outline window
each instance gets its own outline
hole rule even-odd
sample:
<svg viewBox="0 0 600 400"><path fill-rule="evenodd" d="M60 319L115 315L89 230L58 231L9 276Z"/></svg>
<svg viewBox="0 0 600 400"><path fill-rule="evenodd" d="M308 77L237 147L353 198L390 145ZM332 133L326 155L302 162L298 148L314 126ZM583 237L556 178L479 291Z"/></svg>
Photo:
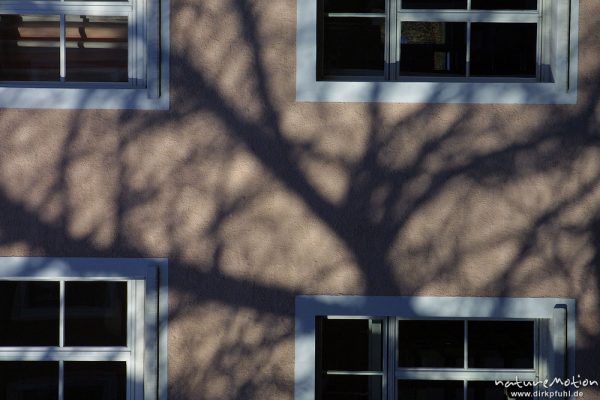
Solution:
<svg viewBox="0 0 600 400"><path fill-rule="evenodd" d="M360 101L514 103L576 103L577 17L579 0L298 0L297 65L297 99L307 101Z"/></svg>
<svg viewBox="0 0 600 400"><path fill-rule="evenodd" d="M111 0L100 2L84 0L0 0L0 107L53 108L168 108L168 0Z"/></svg>
<svg viewBox="0 0 600 400"><path fill-rule="evenodd" d="M515 390L496 385L496 381L537 382L556 377L563 379L574 375L574 299L505 298L312 296L299 296L296 302L296 400L392 400L418 399L427 400L506 400L505 390L532 391L531 385Z"/></svg>
<svg viewBox="0 0 600 400"><path fill-rule="evenodd" d="M167 265L165 260L145 259L64 259L42 258L0 258L0 398L19 400L33 399L56 400L166 400L166 303Z"/></svg>

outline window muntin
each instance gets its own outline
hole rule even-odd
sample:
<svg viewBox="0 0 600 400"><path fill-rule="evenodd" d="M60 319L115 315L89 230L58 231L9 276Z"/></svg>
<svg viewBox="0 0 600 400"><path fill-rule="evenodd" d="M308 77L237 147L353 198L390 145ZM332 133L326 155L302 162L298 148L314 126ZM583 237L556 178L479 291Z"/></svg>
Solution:
<svg viewBox="0 0 600 400"><path fill-rule="evenodd" d="M136 29L143 29L144 24L136 22L132 4L117 4L109 6L93 6L67 7L72 3L47 1L36 4L35 14L8 13L4 11L5 6L0 1L0 51L5 61L0 61L0 85L17 81L23 86L27 81L38 86L55 87L59 86L74 87L84 87L90 84L119 84L123 87L145 86L143 68L136 68L133 41L139 34ZM143 61L145 52L143 46L139 46L138 55ZM42 14L45 5L47 6L49 15Z"/></svg>
<svg viewBox="0 0 600 400"><path fill-rule="evenodd" d="M338 397L371 400L381 400L386 392L385 379L394 383L396 390L394 398L398 400L427 399L464 400L464 396L473 398L473 393L489 392L492 399L495 392L486 386L468 383L497 379L500 372L503 376L518 376L522 379L533 380L537 374L537 355L534 350L534 338L538 337L535 320L483 320L431 319L425 320L386 318L347 318L337 317L316 317L317 334L316 345L319 356L317 360L317 400L327 400ZM393 361L388 368L382 357L391 357Z"/></svg>
<svg viewBox="0 0 600 400"><path fill-rule="evenodd" d="M0 107L39 108L120 108L165 109L169 107L168 89L169 85L168 40L169 0L90 1L84 0L0 0Z"/></svg>
<svg viewBox="0 0 600 400"><path fill-rule="evenodd" d="M489 385L497 380L514 381L516 374L520 380L531 382L576 374L574 361L575 341L575 301L571 299L542 298L437 297L346 296L297 296L296 304L295 400L318 400L325 389L334 393L343 388L345 394L337 397L354 396L362 400L370 400L369 393L383 393L381 399L398 399L398 381L450 382L435 389L452 395L455 380L463 384L463 400L479 400L478 394L485 400L504 399L504 394ZM323 334L322 325L324 320L337 320L340 327L348 320L382 321L383 350L383 371L351 371L329 370L323 362ZM423 346L415 353L424 352L429 359L438 357L450 348L457 348L450 354L459 354L460 348L458 335L462 337L463 347L462 367L406 367L399 365L399 352L407 349L398 345L398 339L416 343L415 332L419 327L432 328L423 323L428 321L443 323L458 323L451 331L450 347L442 340L436 340L435 346ZM485 334L493 328L499 331L484 350L496 351L508 348L506 344L511 338L502 338L502 333L515 335L524 344L515 353L527 359L526 368L511 368L501 365L497 368L477 368L469 365L469 348L476 345L477 341L469 343L469 324L477 336ZM376 332L354 336L361 337L360 343L370 343L364 339ZM400 326L406 331L412 329L413 333L399 334ZM354 348L347 344L348 351L355 352ZM564 390L560 388L548 388L548 391ZM363 382L350 383L355 378ZM336 385L324 385L333 380ZM412 327L405 323L415 321ZM483 321L489 325L481 328ZM471 351L482 351L474 347Z"/></svg>
<svg viewBox="0 0 600 400"><path fill-rule="evenodd" d="M37 398L64 400L78 400L84 397L101 400L157 400L166 398L166 355L167 267L165 259L70 259L9 257L0 259L0 286L11 286L37 288L39 293L22 296L13 289L8 312L15 311L13 305L34 304L37 308L29 307L26 314L32 316L55 315L57 309L59 317L48 329L58 332L58 343L46 344L0 344L0 370L15 370L13 374L0 379L0 398L30 399ZM91 333L90 328L98 329L99 333ZM89 327L81 321L88 319ZM98 342L102 335L107 337Z"/></svg>
<svg viewBox="0 0 600 400"><path fill-rule="evenodd" d="M36 333L34 340L8 341L0 344L1 369L10 370L15 369L15 373L8 374L0 385L0 398L38 398L38 391L45 393L57 389L51 397L60 400L74 400L82 398L81 394L87 391L97 397L84 396L88 398L102 400L126 400L127 387L134 387L133 374L127 379L127 365L132 366L143 361L143 357L136 347L136 341L144 339L136 337L131 329L136 323L134 310L144 306L140 299L136 300L135 293L144 290L144 281L98 280L4 280L0 279L0 288L9 290L2 296L9 306L0 310L3 314L0 318L8 320L8 327L0 326L0 332L7 331L13 334L14 321L29 320L35 323L50 318L51 324L45 331L37 331L36 326L25 326ZM39 341L47 333L53 340ZM49 383L50 377L54 377L55 382Z"/></svg>
<svg viewBox="0 0 600 400"><path fill-rule="evenodd" d="M320 0L320 27L318 31L318 55L317 77L321 80L346 80L349 75L356 80L372 80L374 76L382 80L396 81L420 79L426 81L432 77L452 77L467 81L472 78L498 78L543 80L540 72L542 47L541 22L541 9L537 0L521 2L502 0L487 2L460 0L438 0L426 1L404 0L387 0L383 10L368 3L358 8L354 2L344 3Z"/></svg>

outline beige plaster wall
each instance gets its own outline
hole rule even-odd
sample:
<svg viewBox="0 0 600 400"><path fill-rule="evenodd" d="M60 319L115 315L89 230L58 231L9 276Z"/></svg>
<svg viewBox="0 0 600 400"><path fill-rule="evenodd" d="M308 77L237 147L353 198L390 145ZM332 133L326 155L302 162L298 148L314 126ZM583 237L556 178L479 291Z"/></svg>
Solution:
<svg viewBox="0 0 600 400"><path fill-rule="evenodd" d="M171 108L170 112L17 110L0 110L0 255L13 255L170 257L169 399L289 399L293 398L294 296L298 294L525 296L563 296L578 299L577 366L580 375L600 379L600 16L600 1L581 0L579 99L577 106L342 104L295 103L295 0L171 0ZM600 399L600 391L587 390L585 399Z"/></svg>

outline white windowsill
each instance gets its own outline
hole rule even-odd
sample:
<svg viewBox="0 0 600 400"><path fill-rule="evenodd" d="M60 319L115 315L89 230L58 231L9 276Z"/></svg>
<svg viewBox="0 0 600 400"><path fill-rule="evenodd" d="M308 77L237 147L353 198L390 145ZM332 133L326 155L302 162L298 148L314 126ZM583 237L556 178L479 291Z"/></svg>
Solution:
<svg viewBox="0 0 600 400"><path fill-rule="evenodd" d="M0 108L73 109L154 109L165 110L169 108L169 97L165 94L156 99L149 98L147 89L128 89L70 88L28 88L0 87Z"/></svg>

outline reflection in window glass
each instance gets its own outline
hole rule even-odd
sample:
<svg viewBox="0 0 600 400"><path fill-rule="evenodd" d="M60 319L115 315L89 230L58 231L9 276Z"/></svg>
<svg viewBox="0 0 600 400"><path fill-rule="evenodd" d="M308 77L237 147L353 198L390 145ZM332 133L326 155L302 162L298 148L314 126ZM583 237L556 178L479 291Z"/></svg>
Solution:
<svg viewBox="0 0 600 400"><path fill-rule="evenodd" d="M385 18L326 18L324 27L323 48L323 72L324 76L338 75L379 76L383 77L384 70L385 38Z"/></svg>
<svg viewBox="0 0 600 400"><path fill-rule="evenodd" d="M0 80L7 81L60 81L60 25L58 16L26 15L16 15L2 14L0 18Z"/></svg>
<svg viewBox="0 0 600 400"><path fill-rule="evenodd" d="M322 318L322 340L321 345L323 349L323 370L358 371L381 371L383 367L382 360L382 320L354 319L328 319Z"/></svg>
<svg viewBox="0 0 600 400"><path fill-rule="evenodd" d="M402 22L401 27L400 74L405 75L453 75L464 76L466 72L466 23L425 22Z"/></svg>
<svg viewBox="0 0 600 400"><path fill-rule="evenodd" d="M66 81L104 82L128 82L128 28L127 17L117 16L95 16L82 15L78 16L66 16Z"/></svg>
<svg viewBox="0 0 600 400"><path fill-rule="evenodd" d="M324 375L321 381L321 395L319 398L323 400L382 400L382 376L354 376L332 375Z"/></svg>
<svg viewBox="0 0 600 400"><path fill-rule="evenodd" d="M464 364L464 321L399 320L398 325L397 341L398 351L398 367L435 367L462 368Z"/></svg>
<svg viewBox="0 0 600 400"><path fill-rule="evenodd" d="M467 9L467 0L401 0L402 8L407 9Z"/></svg>
<svg viewBox="0 0 600 400"><path fill-rule="evenodd" d="M537 24L531 23L472 23L471 58L471 76L500 76L523 77L536 77Z"/></svg>
<svg viewBox="0 0 600 400"><path fill-rule="evenodd" d="M59 301L60 291L58 282L12 281L0 281L0 346L59 346Z"/></svg>
<svg viewBox="0 0 600 400"><path fill-rule="evenodd" d="M472 0L471 8L475 10L500 10L504 9L511 10L537 10L537 0Z"/></svg>
<svg viewBox="0 0 600 400"><path fill-rule="evenodd" d="M534 352L534 321L468 321L468 366L476 368L518 368L528 369L533 368Z"/></svg>
<svg viewBox="0 0 600 400"><path fill-rule="evenodd" d="M385 12L385 0L324 0L324 11L327 13L331 12L336 13L336 12L353 13L381 13Z"/></svg>
<svg viewBox="0 0 600 400"><path fill-rule="evenodd" d="M415 380L399 380L397 386L397 400L463 400L464 386L462 381L437 381Z"/></svg>
<svg viewBox="0 0 600 400"><path fill-rule="evenodd" d="M125 346L127 342L127 284L123 282L65 282L65 346Z"/></svg>
<svg viewBox="0 0 600 400"><path fill-rule="evenodd" d="M58 362L40 362L2 361L0 364L0 399L15 400L58 400L58 389L59 373Z"/></svg>
<svg viewBox="0 0 600 400"><path fill-rule="evenodd" d="M530 394L528 395L525 393L531 393L532 391L531 387L526 387L520 388L513 386L506 388L502 385L496 385L494 381L475 381L467 383L467 400L502 400L518 398L532 398Z"/></svg>
<svg viewBox="0 0 600 400"><path fill-rule="evenodd" d="M64 400L126 400L126 362L64 362Z"/></svg>

